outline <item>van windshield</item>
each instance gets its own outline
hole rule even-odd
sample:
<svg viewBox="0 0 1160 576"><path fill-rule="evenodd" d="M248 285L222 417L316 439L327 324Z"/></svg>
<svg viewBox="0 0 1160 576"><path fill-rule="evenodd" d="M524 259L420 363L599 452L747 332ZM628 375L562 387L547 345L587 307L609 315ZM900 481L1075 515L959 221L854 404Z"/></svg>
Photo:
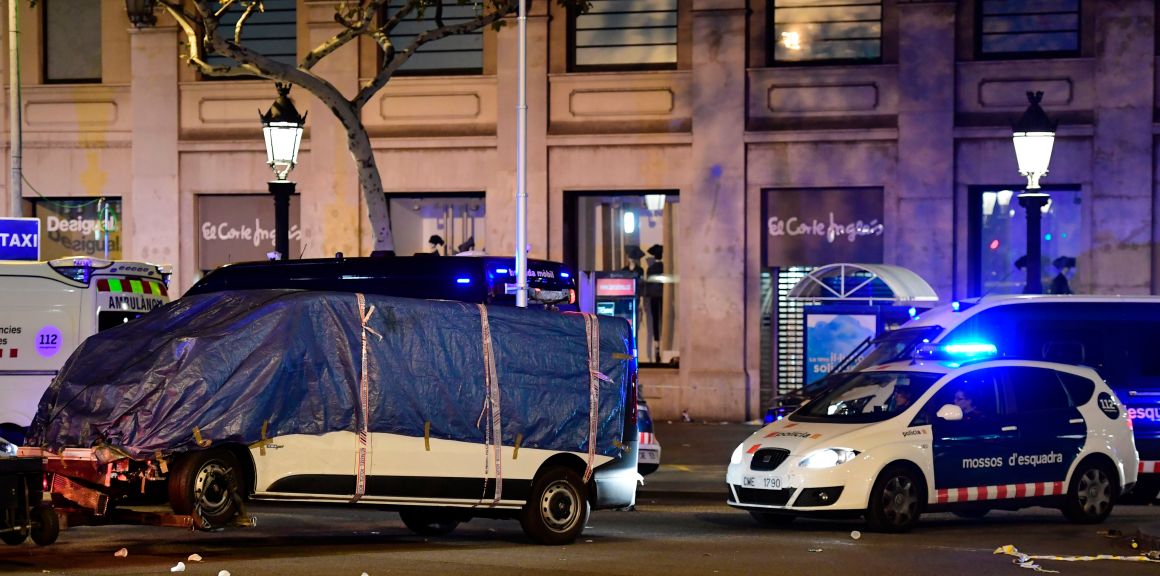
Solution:
<svg viewBox="0 0 1160 576"><path fill-rule="evenodd" d="M903 328L885 333L875 339L869 352L858 361L853 370L859 370L895 361L908 359L915 348L926 341L932 341L943 329L938 326L925 326L927 327Z"/></svg>
<svg viewBox="0 0 1160 576"><path fill-rule="evenodd" d="M940 378L940 373L907 372L871 372L851 373L850 378L820 397L810 402L789 417L791 421L814 422L863 423L884 421L906 410Z"/></svg>

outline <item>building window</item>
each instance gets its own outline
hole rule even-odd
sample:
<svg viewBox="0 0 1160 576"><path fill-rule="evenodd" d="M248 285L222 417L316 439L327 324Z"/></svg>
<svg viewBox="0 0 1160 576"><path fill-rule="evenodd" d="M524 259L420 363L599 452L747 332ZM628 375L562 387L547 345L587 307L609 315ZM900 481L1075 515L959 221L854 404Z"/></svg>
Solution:
<svg viewBox="0 0 1160 576"><path fill-rule="evenodd" d="M882 23L883 17L882 0L772 0L770 31L774 63L817 62L879 60L882 52Z"/></svg>
<svg viewBox="0 0 1160 576"><path fill-rule="evenodd" d="M40 256L43 261L72 256L87 256L108 259L118 259L122 258L121 221L122 207L120 198L45 198L25 199L25 213L41 220Z"/></svg>
<svg viewBox="0 0 1160 576"><path fill-rule="evenodd" d="M410 255L422 253L435 253L441 255L453 255L465 252L486 250L481 241L485 230L485 197L482 192L466 194L433 194L409 196L388 196L391 229L395 252L400 255Z"/></svg>
<svg viewBox="0 0 1160 576"><path fill-rule="evenodd" d="M678 0L592 0L590 9L585 13L571 15L569 32L570 46L570 69L578 71L589 70L674 69L677 64Z"/></svg>
<svg viewBox="0 0 1160 576"><path fill-rule="evenodd" d="M1016 294L1022 292L1026 283L1025 267L1017 266L1026 253L1026 211L1019 205L1016 191L999 187L972 187L969 192L969 215L972 233L971 252L968 260L970 267L970 297L991 294ZM1075 260L1080 256L1085 244L1082 232L1082 197L1079 189L1045 189L1051 196L1049 203L1042 209L1041 266L1045 291L1049 291L1052 285L1062 285L1056 278L1061 273L1069 285L1074 278Z"/></svg>
<svg viewBox="0 0 1160 576"><path fill-rule="evenodd" d="M279 62L291 65L297 65L296 0L263 0L264 11L252 13L243 26L242 44ZM219 32L232 40L234 27L245 10L243 2L236 2L230 6L220 19ZM211 65L234 65L233 60L223 56L208 55L207 60Z"/></svg>
<svg viewBox="0 0 1160 576"><path fill-rule="evenodd" d="M679 198L672 190L628 193L606 192L568 194L566 198L566 264L581 272L580 298L582 310L623 318L633 326L636 334L639 359L644 364L673 366L679 362L677 342L677 301L679 254L674 240L679 214Z"/></svg>
<svg viewBox="0 0 1160 576"><path fill-rule="evenodd" d="M981 56L1002 57L1019 56L1072 55L1079 53L1080 0L982 0L978 5L978 51Z"/></svg>
<svg viewBox="0 0 1160 576"><path fill-rule="evenodd" d="M478 30L472 33L453 35L429 42L417 50L397 72L401 75L462 75L481 74L483 67L483 30ZM399 23L389 36L397 51L405 50L422 33L438 27L436 20L436 11L433 6L429 6ZM472 3L462 4L457 0L443 0L443 22L446 27L471 21L478 16L479 4ZM406 0L391 0L384 16L389 16L406 4Z"/></svg>
<svg viewBox="0 0 1160 576"><path fill-rule="evenodd" d="M44 0L44 79L49 83L101 82L101 2L66 0Z"/></svg>

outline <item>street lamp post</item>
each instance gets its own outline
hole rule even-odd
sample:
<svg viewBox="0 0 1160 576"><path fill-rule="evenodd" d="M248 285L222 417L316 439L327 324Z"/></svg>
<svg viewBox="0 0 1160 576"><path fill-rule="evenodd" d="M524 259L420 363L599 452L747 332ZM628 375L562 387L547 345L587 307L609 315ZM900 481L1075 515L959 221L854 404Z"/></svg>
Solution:
<svg viewBox="0 0 1160 576"><path fill-rule="evenodd" d="M288 96L291 86L287 83L275 83L278 97L267 112L263 114L259 110L267 154L267 163L275 173L275 180L268 181L268 190L274 196L275 206L275 249L278 259L287 259L289 251L289 207L290 197L295 193L295 182L287 180L288 174L296 166L306 116L299 114Z"/></svg>
<svg viewBox="0 0 1160 576"><path fill-rule="evenodd" d="M1055 137L1056 124L1051 121L1039 104L1043 96L1043 92L1026 92L1030 105L1013 128L1013 140L1020 173L1028 179L1026 189L1018 195L1020 205L1025 209L1027 218L1026 253L1026 270L1027 278L1024 293L1042 294L1041 259L1041 228L1042 208L1049 202L1049 194L1042 192L1038 180L1047 173Z"/></svg>

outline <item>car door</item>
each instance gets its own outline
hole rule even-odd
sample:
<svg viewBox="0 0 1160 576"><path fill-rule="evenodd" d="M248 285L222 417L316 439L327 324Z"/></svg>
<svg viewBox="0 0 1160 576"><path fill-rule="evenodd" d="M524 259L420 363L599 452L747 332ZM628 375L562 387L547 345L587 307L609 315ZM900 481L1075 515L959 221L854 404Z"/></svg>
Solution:
<svg viewBox="0 0 1160 576"><path fill-rule="evenodd" d="M1017 483L1063 482L1067 472L1082 448L1087 437L1086 424L1080 412L1073 404L1063 383L1054 370L1036 367L1011 367L1004 370L1004 403L1008 419L1017 428L1018 440L1006 463Z"/></svg>
<svg viewBox="0 0 1160 576"><path fill-rule="evenodd" d="M1004 464L1018 438L1010 423L999 412L1001 368L984 368L961 375L944 385L923 408L922 415L931 424L934 483L936 490L990 486L1009 483L1010 479ZM954 405L956 396L965 395L973 399L979 415L956 421L943 420L935 415L943 405Z"/></svg>

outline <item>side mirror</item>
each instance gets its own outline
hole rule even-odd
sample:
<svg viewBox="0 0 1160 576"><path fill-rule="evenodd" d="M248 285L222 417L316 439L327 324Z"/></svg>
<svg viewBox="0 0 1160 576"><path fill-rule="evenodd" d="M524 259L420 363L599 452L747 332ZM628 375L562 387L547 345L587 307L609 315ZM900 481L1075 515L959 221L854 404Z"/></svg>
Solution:
<svg viewBox="0 0 1160 576"><path fill-rule="evenodd" d="M959 406L952 404L945 404L937 411L936 416L941 419L949 421L961 421L963 418L963 414L962 410Z"/></svg>

